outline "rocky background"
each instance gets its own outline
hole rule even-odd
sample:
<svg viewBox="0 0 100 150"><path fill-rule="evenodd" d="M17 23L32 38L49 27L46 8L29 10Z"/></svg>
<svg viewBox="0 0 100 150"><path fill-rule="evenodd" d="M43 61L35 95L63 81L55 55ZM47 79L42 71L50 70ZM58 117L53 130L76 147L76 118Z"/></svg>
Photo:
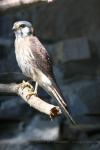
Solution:
<svg viewBox="0 0 100 150"><path fill-rule="evenodd" d="M13 10L0 13L0 82L2 83L21 82L25 77L21 73L16 61L14 51L14 36L12 32L12 26L15 21L22 20L26 20L31 21L35 29L35 33L48 50L54 62L54 71L58 82L69 106L71 114L79 126L77 129L70 129L67 122L63 116L56 118L51 121L46 115L42 114L35 110L31 108L21 98L17 96L0 95L0 150L20 150L24 149L30 150L34 149L38 150L47 149L49 150L52 145L52 149L63 149L78 150L82 149L89 150L100 150L100 143L95 141L100 140L100 71L100 0L56 0L50 4L43 2L38 2L31 6L23 7L20 9L13 9ZM55 104L55 101L49 96L40 88L39 91L39 96L48 101ZM48 144L46 144L48 140Z"/></svg>

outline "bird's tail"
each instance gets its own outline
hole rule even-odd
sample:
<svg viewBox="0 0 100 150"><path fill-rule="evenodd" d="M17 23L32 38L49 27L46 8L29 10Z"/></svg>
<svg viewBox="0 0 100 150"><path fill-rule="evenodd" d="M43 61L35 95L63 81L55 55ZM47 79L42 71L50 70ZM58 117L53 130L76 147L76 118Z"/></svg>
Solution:
<svg viewBox="0 0 100 150"><path fill-rule="evenodd" d="M66 107L68 107L66 103L64 102L64 98L59 87L56 82L57 81L51 83L53 84L50 86L49 87L49 91L48 91L50 95L57 99L57 100L62 108L66 117L70 119L73 124L76 124L72 117L71 116L68 111L68 108Z"/></svg>

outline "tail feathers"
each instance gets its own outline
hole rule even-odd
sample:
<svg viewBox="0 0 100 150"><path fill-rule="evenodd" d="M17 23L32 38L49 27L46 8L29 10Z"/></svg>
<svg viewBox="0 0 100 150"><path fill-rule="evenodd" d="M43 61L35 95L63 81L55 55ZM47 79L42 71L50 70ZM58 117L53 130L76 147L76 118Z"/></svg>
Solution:
<svg viewBox="0 0 100 150"><path fill-rule="evenodd" d="M59 93L56 88L52 87L52 91L54 96L57 100L63 109L64 111L65 116L70 119L73 124L77 124L75 122L69 113L67 109L67 106L62 97Z"/></svg>
<svg viewBox="0 0 100 150"><path fill-rule="evenodd" d="M64 111L64 113L66 117L70 117L69 118L74 125L75 123L75 122L69 113L67 109L67 105L65 103L63 99L55 88L53 88L54 93L53 91L55 97L63 109Z"/></svg>

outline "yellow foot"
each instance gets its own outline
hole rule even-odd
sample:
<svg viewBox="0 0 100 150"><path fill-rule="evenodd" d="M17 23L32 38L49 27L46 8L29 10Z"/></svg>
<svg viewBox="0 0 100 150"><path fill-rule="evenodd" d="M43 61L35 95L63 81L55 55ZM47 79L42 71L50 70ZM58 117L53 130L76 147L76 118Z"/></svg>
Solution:
<svg viewBox="0 0 100 150"><path fill-rule="evenodd" d="M30 91L28 95L27 94L26 99L29 100L32 95L38 96L37 95L37 94L33 92Z"/></svg>
<svg viewBox="0 0 100 150"><path fill-rule="evenodd" d="M32 95L38 96L37 95L37 91L35 90L34 89L32 85L28 82L23 81L20 85L19 87L23 90L25 87L29 87L30 89L28 91L28 95L27 93L26 99L29 100Z"/></svg>
<svg viewBox="0 0 100 150"><path fill-rule="evenodd" d="M24 89L25 87L29 87L32 91L33 89L32 85L28 82L23 81L21 84L21 88Z"/></svg>

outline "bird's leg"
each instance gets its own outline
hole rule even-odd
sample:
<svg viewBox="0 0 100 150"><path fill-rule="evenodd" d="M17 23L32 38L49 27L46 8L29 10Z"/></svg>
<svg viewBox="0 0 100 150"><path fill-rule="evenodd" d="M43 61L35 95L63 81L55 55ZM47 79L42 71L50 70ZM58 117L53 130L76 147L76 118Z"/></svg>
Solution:
<svg viewBox="0 0 100 150"><path fill-rule="evenodd" d="M38 82L35 83L34 95L37 95L38 87Z"/></svg>
<svg viewBox="0 0 100 150"><path fill-rule="evenodd" d="M35 86L35 87L34 91L30 91L31 92L27 95L26 99L27 98L28 101L32 95L38 96L37 95L38 83L36 81ZM33 86L32 89L33 90Z"/></svg>

